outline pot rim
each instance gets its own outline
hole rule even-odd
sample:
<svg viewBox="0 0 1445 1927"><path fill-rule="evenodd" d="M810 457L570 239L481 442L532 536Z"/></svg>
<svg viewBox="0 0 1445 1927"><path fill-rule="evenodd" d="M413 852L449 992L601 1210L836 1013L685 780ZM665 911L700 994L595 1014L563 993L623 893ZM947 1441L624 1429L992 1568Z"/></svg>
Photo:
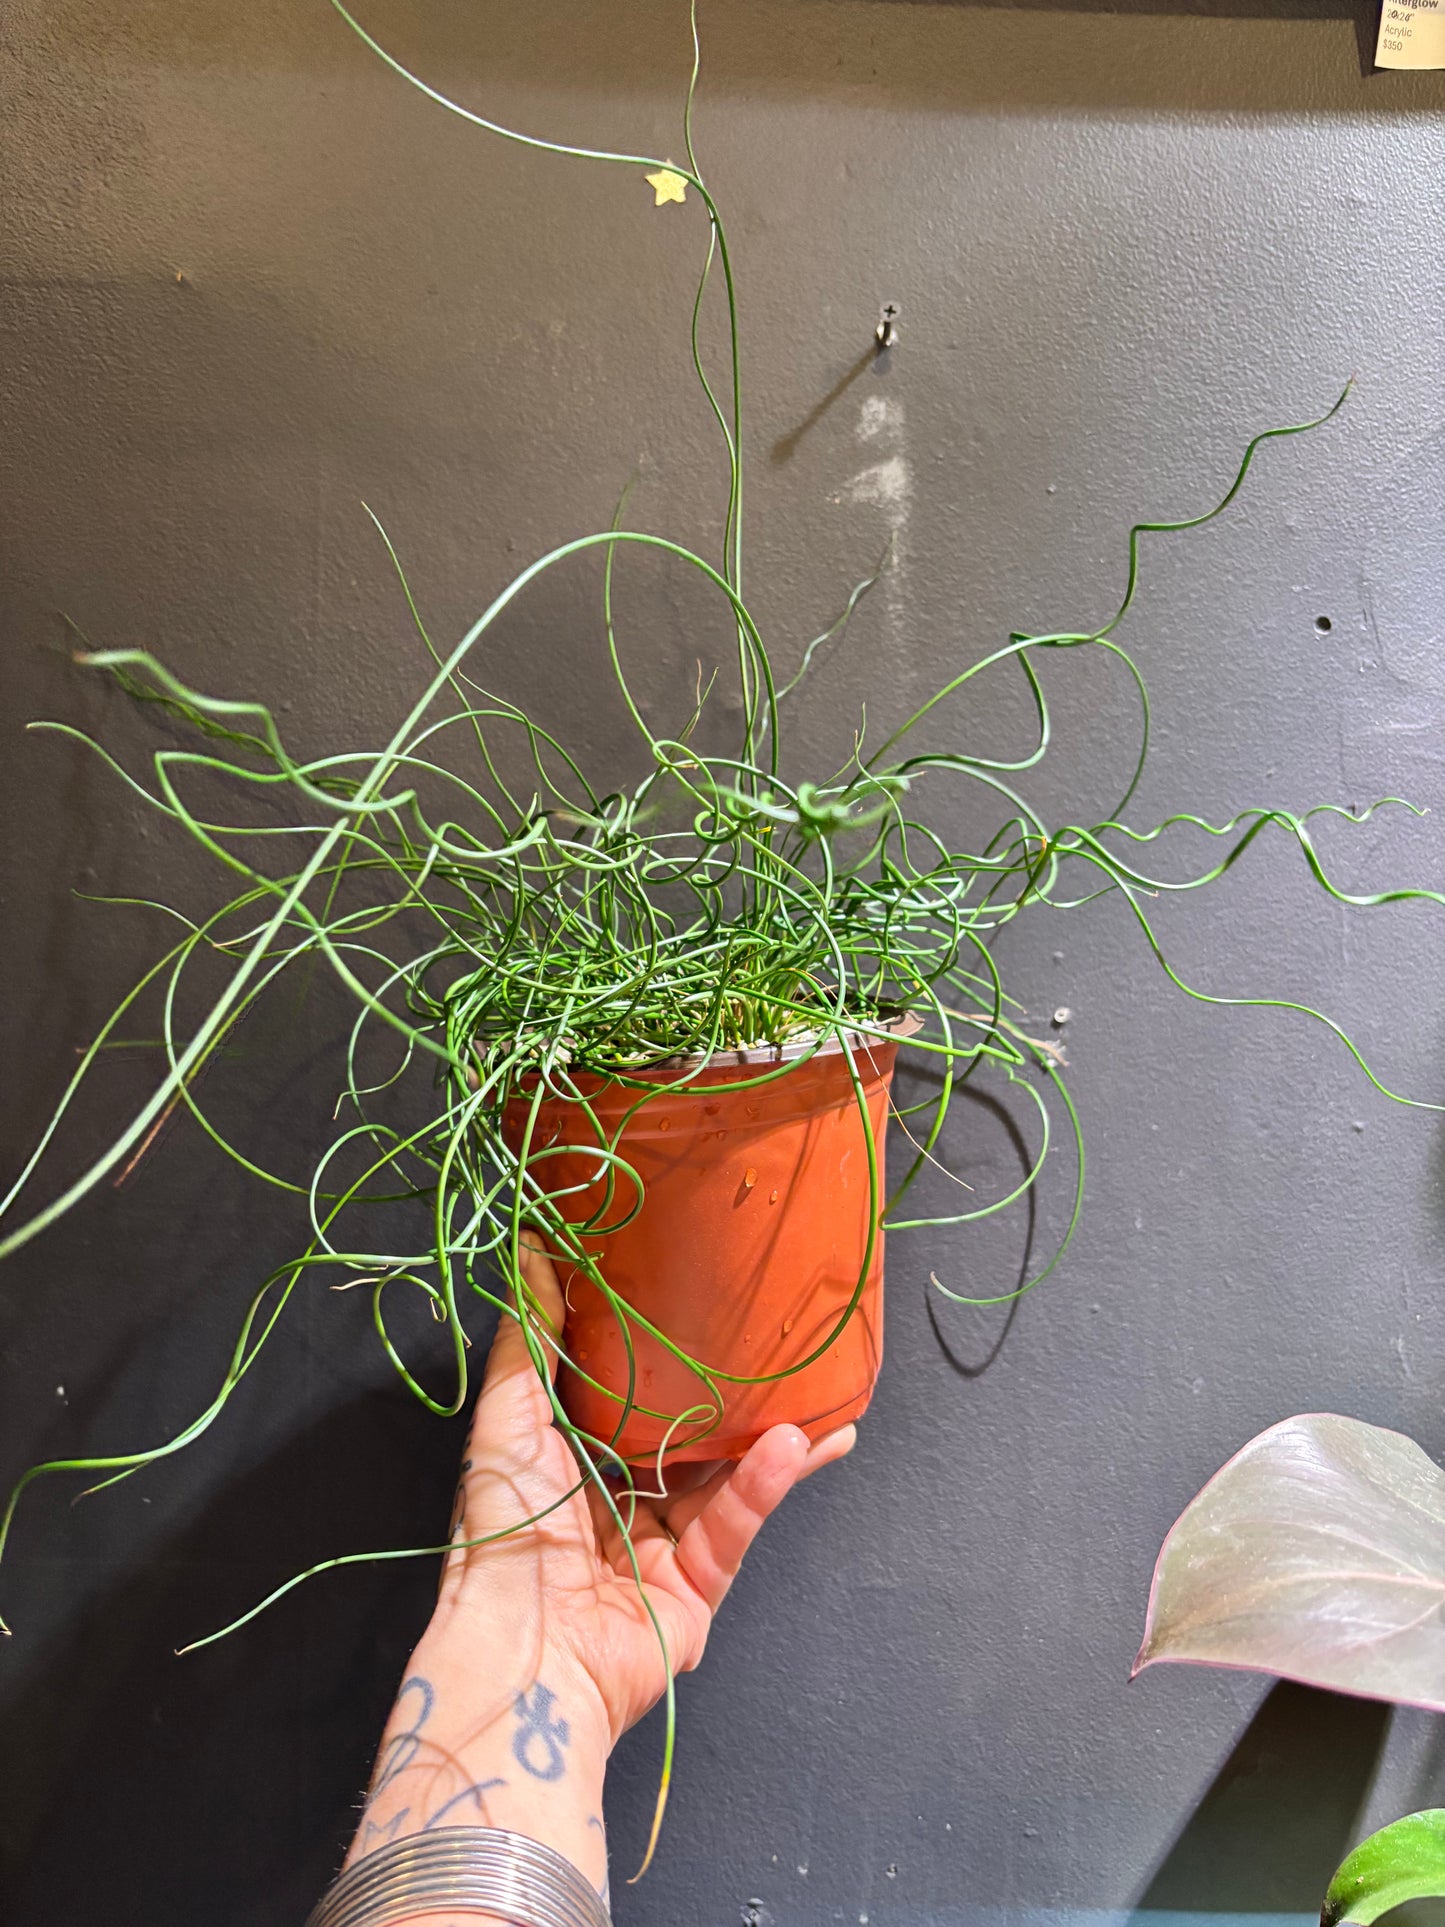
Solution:
<svg viewBox="0 0 1445 1927"><path fill-rule="evenodd" d="M916 1034L923 1026L924 1019L916 1010L882 1005L877 1022L866 1029L850 1027L843 1031L834 1030L820 1044L818 1030L806 1031L781 1043L685 1054L633 1064L618 1064L614 1071L625 1076L667 1071L717 1067L723 1068L785 1063L813 1057L842 1053L845 1038L854 1052L873 1043L899 1043Z"/></svg>
<svg viewBox="0 0 1445 1927"><path fill-rule="evenodd" d="M714 1067L731 1068L796 1062L808 1058L840 1054L846 1041L854 1052L875 1043L897 1045L917 1034L926 1021L916 1010L887 1005L881 1007L877 1022L866 1029L851 1027L842 1032L834 1031L820 1044L817 1030L803 1032L780 1045L764 1044L743 1048L691 1053L606 1068L583 1067L584 1074L607 1081L629 1078L647 1078L656 1072L693 1071ZM535 1079L535 1070L523 1074ZM516 1091L507 1102L515 1101Z"/></svg>

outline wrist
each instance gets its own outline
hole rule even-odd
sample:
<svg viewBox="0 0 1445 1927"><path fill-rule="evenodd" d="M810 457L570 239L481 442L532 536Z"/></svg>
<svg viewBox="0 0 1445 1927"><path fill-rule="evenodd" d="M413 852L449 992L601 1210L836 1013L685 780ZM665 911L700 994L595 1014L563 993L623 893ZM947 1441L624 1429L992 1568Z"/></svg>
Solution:
<svg viewBox="0 0 1445 1927"><path fill-rule="evenodd" d="M484 1726L520 1783L551 1787L570 1786L580 1777L600 1784L616 1736L608 1702L591 1672L566 1643L547 1637L544 1627L509 1603L483 1599L463 1602L434 1616L413 1657L412 1667L427 1666L454 1689L457 1709L479 1733Z"/></svg>
<svg viewBox="0 0 1445 1927"><path fill-rule="evenodd" d="M455 1608L435 1619L412 1657L378 1755L372 1790L347 1864L407 1835L449 1826L487 1826L523 1833L567 1857L599 1892L605 1891L607 1860L601 1796L612 1734L605 1704L589 1674L567 1653L517 1636L515 1620L491 1617L483 1621Z"/></svg>
<svg viewBox="0 0 1445 1927"><path fill-rule="evenodd" d="M609 1702L593 1674L565 1638L558 1637L534 1586L516 1587L466 1583L441 1597L416 1652L449 1673L461 1670L488 1707L541 1681L555 1694L566 1693L575 1734L606 1759L619 1735Z"/></svg>

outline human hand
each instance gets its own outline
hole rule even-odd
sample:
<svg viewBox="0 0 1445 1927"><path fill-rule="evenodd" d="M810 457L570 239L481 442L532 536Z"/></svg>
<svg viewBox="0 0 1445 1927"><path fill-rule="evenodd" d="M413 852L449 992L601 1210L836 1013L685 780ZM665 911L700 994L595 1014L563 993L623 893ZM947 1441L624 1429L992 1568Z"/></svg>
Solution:
<svg viewBox="0 0 1445 1927"><path fill-rule="evenodd" d="M606 1758L616 1740L655 1704L667 1686L659 1629L673 1673L697 1666L715 1613L761 1525L800 1479L850 1452L857 1433L851 1425L813 1445L795 1425L775 1426L739 1462L666 1469L667 1492L639 1499L631 1519L632 1558L607 1501L583 1477L560 1430L521 1326L508 1316L498 1327L471 1425L436 1612L413 1659L386 1733L353 1858L404 1834L446 1824L512 1827L563 1851L601 1887L606 1880L600 1794ZM554 1266L541 1249L523 1251L522 1271L540 1314L532 1329L554 1373L556 1361L545 1331L560 1330L564 1308Z"/></svg>
<svg viewBox="0 0 1445 1927"><path fill-rule="evenodd" d="M611 1506L593 1484L578 1492L578 1463L552 1420L551 1407L518 1323L505 1319L494 1342L465 1457L452 1536L459 1541L444 1570L438 1611L449 1619L504 1622L528 1633L534 1646L589 1682L605 1709L612 1742L647 1712L664 1691L666 1677L652 1607L674 1672L692 1670L702 1657L711 1622L760 1527L797 1482L852 1450L857 1430L851 1424L814 1445L796 1425L774 1426L739 1461L665 1468L666 1492L641 1497L631 1520L632 1564ZM560 1330L564 1308L554 1266L542 1250L524 1249L521 1268L544 1319ZM480 1544L528 1515L545 1515L517 1534ZM639 1490L655 1485L655 1468L637 1468ZM548 1345L545 1351L555 1375L556 1355Z"/></svg>

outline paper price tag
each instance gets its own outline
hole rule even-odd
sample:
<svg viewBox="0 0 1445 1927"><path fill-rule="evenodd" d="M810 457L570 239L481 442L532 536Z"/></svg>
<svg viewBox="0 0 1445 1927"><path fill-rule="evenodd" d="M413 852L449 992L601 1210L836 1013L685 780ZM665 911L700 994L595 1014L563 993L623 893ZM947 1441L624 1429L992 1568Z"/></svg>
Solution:
<svg viewBox="0 0 1445 1927"><path fill-rule="evenodd" d="M1440 0L1384 0L1375 64L1384 69L1445 69L1445 4Z"/></svg>

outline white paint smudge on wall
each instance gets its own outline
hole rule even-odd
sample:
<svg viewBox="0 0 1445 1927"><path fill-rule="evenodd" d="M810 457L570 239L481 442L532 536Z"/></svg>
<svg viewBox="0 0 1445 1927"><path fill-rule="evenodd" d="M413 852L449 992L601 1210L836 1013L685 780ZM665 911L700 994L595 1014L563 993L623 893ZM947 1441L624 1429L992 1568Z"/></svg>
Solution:
<svg viewBox="0 0 1445 1927"><path fill-rule="evenodd" d="M911 470L905 458L897 455L865 468L851 479L840 499L852 502L872 504L892 511L889 519L892 526L900 526L906 517L912 482Z"/></svg>
<svg viewBox="0 0 1445 1927"><path fill-rule="evenodd" d="M904 584L909 554L908 536L914 489L913 470L906 451L906 413L901 399L876 393L863 398L856 427L857 439L878 449L880 458L862 468L831 498L835 503L868 506L880 511L891 553L886 573L876 593L881 595L891 668L902 675L909 656Z"/></svg>
<svg viewBox="0 0 1445 1927"><path fill-rule="evenodd" d="M860 440L873 440L891 429L901 429L903 422L902 404L889 396L871 394L862 401L857 432Z"/></svg>

